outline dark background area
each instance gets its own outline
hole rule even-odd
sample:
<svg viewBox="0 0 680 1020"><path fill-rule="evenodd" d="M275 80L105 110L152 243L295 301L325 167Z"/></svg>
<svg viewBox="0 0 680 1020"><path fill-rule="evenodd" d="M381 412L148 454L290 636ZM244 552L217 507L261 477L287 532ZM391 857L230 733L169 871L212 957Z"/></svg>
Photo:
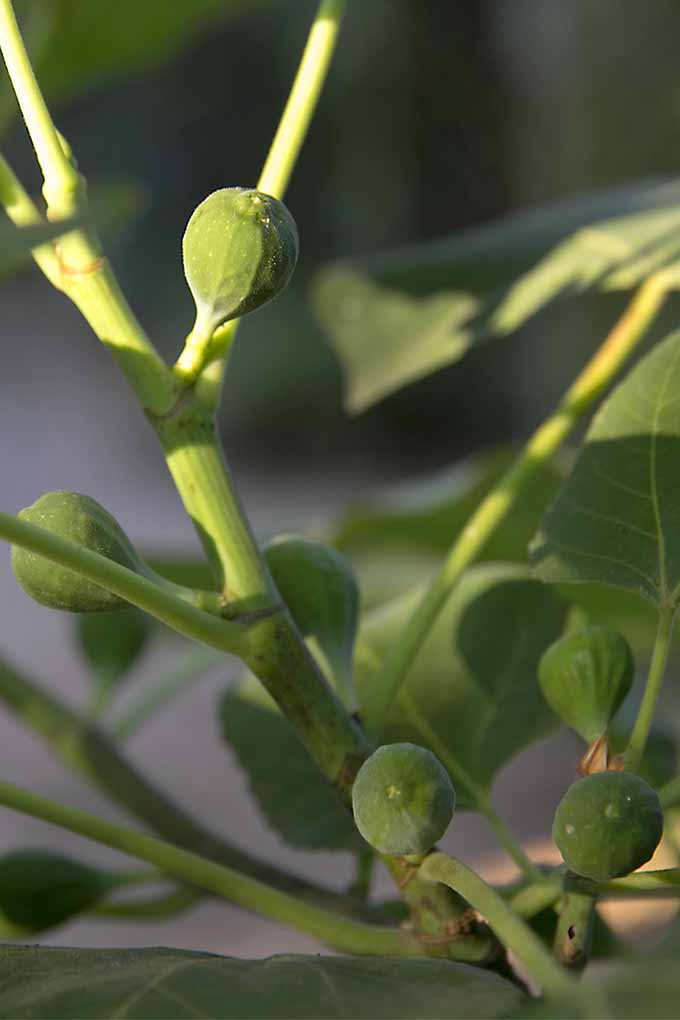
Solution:
<svg viewBox="0 0 680 1020"><path fill-rule="evenodd" d="M551 407L625 300L617 296L561 304L544 312L517 336L478 348L461 362L393 396L354 420L342 411L340 370L308 305L308 283L323 261L434 238L528 205L641 177L675 175L680 163L679 5L671 0L466 0L351 0L336 62L286 199L301 231L301 260L293 284L281 299L243 323L230 368L221 418L227 450L255 526L263 533L326 518L378 482L425 474L492 443L520 437ZM316 4L310 0L261 0L235 19L212 22L172 61L89 84L84 92L54 106L57 123L71 144L94 193L106 180L126 181L141 193L142 211L113 233L107 248L127 295L158 346L173 359L192 323L192 303L182 275L180 244L185 223L196 205L214 188L255 183L288 91ZM14 512L51 488L85 491L110 508L140 546L196 548L152 435L127 386L74 309L32 269L0 287L3 365L0 410L0 457L3 467L3 510ZM134 756L225 832L316 877L341 884L350 868L331 855L293 855L265 830L217 741L212 712L222 674L157 721L133 747ZM308 941L221 907L204 907L187 926L106 930L82 923L52 938L62 943L147 944L152 941L251 954L307 947ZM3 649L74 701L84 690L84 676L74 654L68 621L30 603L13 582L7 559L0 570ZM552 780L543 748L524 756L501 782L507 817L531 840L547 832L564 762L573 751L556 744ZM48 755L9 721L0 719L7 775L60 799L109 812L93 794L53 767ZM21 126L8 126L2 149L33 191L40 185ZM456 849L472 858L492 847L483 823L466 815L456 826ZM45 841L45 828L22 819L0 833L2 844ZM172 662L177 647L171 641L145 663L145 677ZM59 833L54 845L83 846Z"/></svg>

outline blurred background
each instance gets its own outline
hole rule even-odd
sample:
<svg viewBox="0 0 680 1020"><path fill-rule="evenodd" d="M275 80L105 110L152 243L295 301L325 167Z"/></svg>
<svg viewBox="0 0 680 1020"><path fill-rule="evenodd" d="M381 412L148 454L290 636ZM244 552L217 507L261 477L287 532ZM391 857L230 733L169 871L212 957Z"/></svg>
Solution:
<svg viewBox="0 0 680 1020"><path fill-rule="evenodd" d="M336 61L286 200L301 229L301 260L293 283L282 299L243 323L229 373L221 419L228 456L258 534L322 525L376 485L426 475L489 445L522 437L556 399L626 301L618 295L561 303L544 311L511 340L478 347L460 363L403 390L354 419L343 413L341 372L309 305L309 282L320 265L339 256L363 255L448 234L527 206L640 178L673 177L680 167L680 79L675 42L680 35L680 7L672 0L542 0L470 0L455 4L426 0L351 0ZM115 196L117 214L107 232L109 254L130 301L166 358L175 358L192 323L192 304L181 269L180 242L186 221L197 204L214 188L255 183L288 91L316 4L313 0L159 0L98 6L83 0L27 0L18 3L59 128L69 140L95 197ZM105 504L141 549L198 549L146 422L127 386L74 308L32 269L1 283L3 360L0 418L3 511L15 512L52 488L80 490ZM158 718L131 745L132 758L234 842L340 888L352 878L347 855L296 853L283 847L258 816L235 762L220 743L214 718L214 699L233 669L219 669ZM251 956L315 948L311 940L215 903L165 926L79 922L45 940L53 944L171 945ZM0 573L1 651L74 704L85 695L86 679L73 645L71 621L35 605L15 586L5 553ZM575 752L566 739L525 753L499 780L498 802L510 823L548 853L545 834ZM58 799L115 816L116 811L55 764L42 746L5 716L0 716L3 775ZM0 845L43 844L74 849L83 860L123 861L63 834L2 811ZM0 79L1 149L32 191L40 190L36 170L5 79ZM458 853L502 875L485 822L466 814L457 818L450 840ZM176 661L179 644L168 636L146 656L134 681L140 685ZM674 321L678 305L671 306L659 331Z"/></svg>

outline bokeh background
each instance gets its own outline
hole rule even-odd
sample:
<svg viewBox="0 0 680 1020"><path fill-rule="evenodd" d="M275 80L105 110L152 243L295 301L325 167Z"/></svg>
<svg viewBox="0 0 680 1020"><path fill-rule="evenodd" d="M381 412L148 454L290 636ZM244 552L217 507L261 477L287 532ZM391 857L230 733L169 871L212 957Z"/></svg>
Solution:
<svg viewBox="0 0 680 1020"><path fill-rule="evenodd" d="M341 255L370 253L455 232L519 208L643 177L673 177L680 166L680 79L675 42L680 36L680 7L672 0L512 0L469 0L456 4L427 0L351 0L336 62L287 198L300 228L302 252L294 283L279 301L243 323L229 373L221 419L230 462L258 534L321 526L353 501L383 483L424 476L488 445L523 436L556 398L623 304L620 296L566 302L545 311L511 339L478 348L459 364L411 386L353 420L343 413L341 371L309 306L309 282L320 265ZM198 202L217 187L254 184L283 105L316 4L311 0L204 0L189 28L165 46L163 21L185 6L184 0L156 0L110 5L150 47L121 44L90 0L28 0L17 7L27 17L59 127L68 138L94 194L115 195L119 210L108 230L108 251L132 304L165 356L174 358L192 321L192 305L181 271L180 240L187 219ZM198 550L151 433L125 383L74 308L30 269L0 284L2 510L14 512L52 488L85 491L111 510L141 549ZM282 846L257 815L235 761L220 743L215 720L215 699L236 667L220 667L150 724L130 745L133 759L218 830L246 847L339 888L351 879L351 861L342 855L296 853ZM81 921L48 937L51 944L170 945L250 956L315 948L313 941L219 904L206 904L166 926ZM74 645L70 620L35 605L16 587L4 553L0 565L1 651L73 704L83 699L88 681ZM559 739L524 754L500 779L496 797L506 819L544 852L553 808L574 763L574 745ZM59 799L120 818L113 808L54 763L47 751L13 721L0 715L2 775ZM125 865L124 859L2 810L0 846L43 845L73 849L82 859ZM0 79L2 150L32 190L39 191L39 179L5 79ZM465 814L456 819L448 844L492 875L504 872L484 822ZM157 641L131 680L122 700L176 662L181 646L169 636ZM61 49L48 24L55 11L74 25L69 48ZM676 304L658 329L674 322Z"/></svg>

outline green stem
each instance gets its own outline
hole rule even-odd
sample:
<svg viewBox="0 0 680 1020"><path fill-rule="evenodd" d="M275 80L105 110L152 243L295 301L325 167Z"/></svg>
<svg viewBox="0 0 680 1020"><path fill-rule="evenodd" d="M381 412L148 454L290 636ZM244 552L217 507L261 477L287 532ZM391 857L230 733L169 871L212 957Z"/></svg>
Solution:
<svg viewBox="0 0 680 1020"><path fill-rule="evenodd" d="M595 918L596 896L591 893L581 891L575 886L571 885L569 873L564 878L564 892L554 940L554 954L563 965L576 972L584 969L590 956Z"/></svg>
<svg viewBox="0 0 680 1020"><path fill-rule="evenodd" d="M676 269L656 272L639 288L625 313L567 392L554 413L536 430L511 468L480 504L454 543L442 567L432 581L407 624L397 638L385 663L380 677L371 687L362 710L369 733L379 733L384 725L390 708L431 628L461 575L479 554L487 541L510 512L533 477L550 459L572 431L579 420L610 383L647 330L669 291L678 285L678 273Z"/></svg>
<svg viewBox="0 0 680 1020"><path fill-rule="evenodd" d="M434 885L420 876L418 865L404 858L382 857L383 862L391 875L409 912L409 925L418 935L420 941L428 947L428 955L445 959L455 959L490 967L503 956L503 949L491 930L477 918L469 903L459 894L445 885Z"/></svg>
<svg viewBox="0 0 680 1020"><path fill-rule="evenodd" d="M88 916L111 920L138 920L143 921L165 919L191 908L204 898L200 891L192 888L179 888L163 895L145 900L125 901L99 904L87 912Z"/></svg>
<svg viewBox="0 0 680 1020"><path fill-rule="evenodd" d="M426 881L443 883L465 898L486 920L496 934L518 958L532 977L548 994L574 995L575 985L546 950L542 942L524 922L510 908L499 894L489 886L473 871L461 862L438 851L427 856L419 870L419 876Z"/></svg>
<svg viewBox="0 0 680 1020"><path fill-rule="evenodd" d="M338 915L309 904L228 868L149 836L122 827L85 812L61 804L0 780L0 804L12 810L43 820L147 862L180 879L224 898L242 907L312 935L335 948L356 954L406 956L422 956L424 952L417 939L405 931L374 926Z"/></svg>
<svg viewBox="0 0 680 1020"><path fill-rule="evenodd" d="M41 737L65 766L94 786L164 839L217 861L299 897L339 912L351 912L357 908L347 897L305 881L287 872L261 861L210 832L135 769L104 732L92 725L79 714L5 662L0 662L0 699L31 732Z"/></svg>
<svg viewBox="0 0 680 1020"><path fill-rule="evenodd" d="M25 190L5 159L0 154L0 204L4 209L9 219L18 227L32 226L44 222L35 204ZM52 244L45 244L33 250L32 255L42 272L57 289L61 289L61 273L58 260Z"/></svg>
<svg viewBox="0 0 680 1020"><path fill-rule="evenodd" d="M289 97L258 182L258 189L275 197L282 197L286 190L299 153L304 142L326 78L335 47L345 6L345 0L321 0Z"/></svg>
<svg viewBox="0 0 680 1020"><path fill-rule="evenodd" d="M145 611L178 632L210 646L240 656L245 646L246 628L240 624L220 619L196 608L137 573L99 554L43 528L0 512L0 538L38 554L59 565L73 570Z"/></svg>
<svg viewBox="0 0 680 1020"><path fill-rule="evenodd" d="M354 879L348 889L348 894L355 898L363 901L367 901L370 895L370 889L377 859L374 853L369 847L356 853L355 858L355 874Z"/></svg>
<svg viewBox="0 0 680 1020"><path fill-rule="evenodd" d="M680 806L680 775L664 785L658 792L661 805L664 810L671 809Z"/></svg>
<svg viewBox="0 0 680 1020"><path fill-rule="evenodd" d="M213 415L189 395L174 415L153 421L181 499L200 536L229 608L247 621L248 614L278 607L279 611L263 618L244 632L238 654L268 690L307 747L320 769L347 801L357 769L370 751L368 742L321 673L281 602L259 551L235 491L214 426Z"/></svg>
<svg viewBox="0 0 680 1020"><path fill-rule="evenodd" d="M346 0L321 0L282 116L257 183L257 189L282 200L304 142L325 81L336 45ZM205 403L214 409L218 406L226 364L225 354L230 350L238 328L238 321L233 321L218 329L203 352L203 367L196 386L196 392ZM177 362L182 362L185 356L184 350Z"/></svg>
<svg viewBox="0 0 680 1020"><path fill-rule="evenodd" d="M562 892L561 883L553 880L546 879L525 886L509 898L509 906L515 914L526 920L530 919L557 902Z"/></svg>
<svg viewBox="0 0 680 1020"><path fill-rule="evenodd" d="M254 538L233 485L217 436L213 413L201 407L194 399L189 398L174 414L151 419L163 449L167 464L188 515L194 524L214 574L218 588L227 604L236 612L249 612L276 605L280 600L258 553Z"/></svg>
<svg viewBox="0 0 680 1020"><path fill-rule="evenodd" d="M101 250L93 229L72 231L55 244L53 249L58 267L58 276L52 259L44 268L49 279L72 299L102 341L119 363L145 409L161 415L176 402L178 389L173 374L160 357L129 307ZM85 181L73 165L65 146L54 125L39 87L18 28L10 0L0 0L0 45L15 92L44 177L43 191L50 219L59 220L79 213L85 215L87 207Z"/></svg>
<svg viewBox="0 0 680 1020"><path fill-rule="evenodd" d="M23 117L32 140L45 183L44 192L49 207L51 200L61 203L65 196L74 195L79 189L80 177L65 154L59 137L40 90L21 36L10 0L0 0L0 47ZM65 209L63 215L71 215L74 209Z"/></svg>
<svg viewBox="0 0 680 1020"><path fill-rule="evenodd" d="M625 769L634 772L638 771L652 724L657 703L662 687L672 637L675 614L675 606L670 606L659 609L659 619L653 652L643 697L629 743L624 755Z"/></svg>
<svg viewBox="0 0 680 1020"><path fill-rule="evenodd" d="M185 691L194 683L203 677L207 671L223 660L223 656L203 649L195 649L188 653L178 668L160 680L156 686L148 689L121 714L112 724L112 732L118 740L125 741L140 730L149 719L166 706L181 692Z"/></svg>
<svg viewBox="0 0 680 1020"><path fill-rule="evenodd" d="M680 896L680 867L668 869L640 872L619 879L615 879L605 883L595 884L585 880L580 880L578 884L586 893L595 891L598 897L607 898L658 897L676 898Z"/></svg>

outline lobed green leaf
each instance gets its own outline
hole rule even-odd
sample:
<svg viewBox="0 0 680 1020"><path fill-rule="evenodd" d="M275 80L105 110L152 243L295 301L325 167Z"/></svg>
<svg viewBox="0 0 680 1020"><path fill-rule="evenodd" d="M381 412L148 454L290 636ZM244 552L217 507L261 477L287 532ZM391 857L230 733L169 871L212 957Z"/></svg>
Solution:
<svg viewBox="0 0 680 1020"><path fill-rule="evenodd" d="M559 723L542 696L536 675L541 652L561 633L566 607L549 589L531 579L526 568L512 564L481 564L466 572L421 650L389 716L383 738L386 743L406 741L430 748L448 769L456 789L458 807L473 810L478 806L478 791L487 794L498 770L522 749L553 731ZM418 598L417 591L368 614L361 628L357 648L355 682L360 705L369 685L378 682L383 661Z"/></svg>
<svg viewBox="0 0 680 1020"><path fill-rule="evenodd" d="M638 363L601 408L593 422L572 471L547 514L531 548L535 576L550 582L597 582L627 589L658 605L677 604L680 591L680 423L680 331L669 336Z"/></svg>
<svg viewBox="0 0 680 1020"><path fill-rule="evenodd" d="M401 387L461 358L471 347L489 339L509 336L550 301L589 290L623 290L634 286L653 271L680 256L680 182L646 183L564 201L507 216L495 223L370 259L344 261L328 267L318 275L313 295L317 312L345 372L348 411L358 413Z"/></svg>

